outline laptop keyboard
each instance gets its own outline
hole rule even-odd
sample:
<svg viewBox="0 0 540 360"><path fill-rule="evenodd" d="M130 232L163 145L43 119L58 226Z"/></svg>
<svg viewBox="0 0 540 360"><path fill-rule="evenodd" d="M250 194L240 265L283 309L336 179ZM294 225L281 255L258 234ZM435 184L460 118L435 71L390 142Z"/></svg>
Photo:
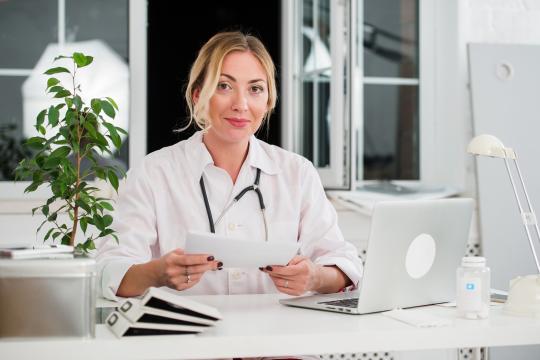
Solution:
<svg viewBox="0 0 540 360"><path fill-rule="evenodd" d="M322 304L336 306L341 307L356 308L358 305L358 298L348 298L350 299L332 300L334 301L319 302L319 304Z"/></svg>

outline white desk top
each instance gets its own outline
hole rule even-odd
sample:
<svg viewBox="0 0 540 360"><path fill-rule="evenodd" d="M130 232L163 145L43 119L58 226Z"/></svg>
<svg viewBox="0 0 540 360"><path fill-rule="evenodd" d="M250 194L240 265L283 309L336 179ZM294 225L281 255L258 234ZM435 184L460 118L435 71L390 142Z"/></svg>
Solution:
<svg viewBox="0 0 540 360"><path fill-rule="evenodd" d="M47 340L0 340L0 352L2 358L31 359L35 358L56 360L65 359L177 359L186 358L193 359L235 357L294 355L435 349L489 346L503 346L540 344L540 319L512 317L502 314L501 308L493 308L489 320L467 320L455 318L455 309L436 306L422 308L426 312L453 320L453 326L438 328L416 328L379 314L365 315L350 315L286 307L277 302L279 295L229 295L225 296L195 296L194 299L218 308L225 318L215 326L198 335L134 337L117 339L102 325L98 325L96 339L88 340L59 339Z"/></svg>

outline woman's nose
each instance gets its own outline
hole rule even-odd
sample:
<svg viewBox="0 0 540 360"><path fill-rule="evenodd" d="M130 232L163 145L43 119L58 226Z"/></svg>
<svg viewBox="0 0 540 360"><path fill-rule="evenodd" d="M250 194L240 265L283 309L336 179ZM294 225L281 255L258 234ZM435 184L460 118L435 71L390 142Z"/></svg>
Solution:
<svg viewBox="0 0 540 360"><path fill-rule="evenodd" d="M248 103L247 98L243 92L237 92L236 96L234 97L233 104L233 110L238 111L246 111L248 108Z"/></svg>

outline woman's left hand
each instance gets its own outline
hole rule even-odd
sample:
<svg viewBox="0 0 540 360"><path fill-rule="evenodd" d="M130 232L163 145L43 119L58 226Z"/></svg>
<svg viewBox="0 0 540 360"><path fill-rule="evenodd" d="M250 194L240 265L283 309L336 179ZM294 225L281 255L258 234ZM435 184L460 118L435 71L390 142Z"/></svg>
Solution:
<svg viewBox="0 0 540 360"><path fill-rule="evenodd" d="M320 287L322 274L321 273L322 266L315 264L307 257L297 255L291 260L287 266L268 266L265 268L260 268L260 270L267 273L270 277L279 291L291 295L301 295L309 291L315 291Z"/></svg>

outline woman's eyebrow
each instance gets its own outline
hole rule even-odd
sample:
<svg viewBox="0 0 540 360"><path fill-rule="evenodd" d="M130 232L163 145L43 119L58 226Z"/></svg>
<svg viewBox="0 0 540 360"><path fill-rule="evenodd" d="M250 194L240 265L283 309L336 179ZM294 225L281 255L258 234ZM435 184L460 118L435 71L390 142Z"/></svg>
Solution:
<svg viewBox="0 0 540 360"><path fill-rule="evenodd" d="M228 74L224 73L223 73L220 75L228 78L232 81L235 82L238 80L232 76ZM263 79L254 79L247 82L250 84L258 82L267 82Z"/></svg>

